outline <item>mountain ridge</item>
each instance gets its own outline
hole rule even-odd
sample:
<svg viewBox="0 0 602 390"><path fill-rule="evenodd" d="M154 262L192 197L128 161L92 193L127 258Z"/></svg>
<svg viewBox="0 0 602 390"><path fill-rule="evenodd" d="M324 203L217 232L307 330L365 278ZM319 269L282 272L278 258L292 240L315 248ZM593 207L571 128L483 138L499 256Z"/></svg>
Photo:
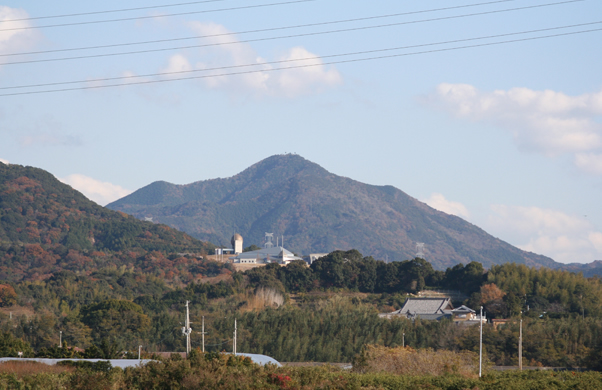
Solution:
<svg viewBox="0 0 602 390"><path fill-rule="evenodd" d="M390 185L380 186L365 184L352 179L332 174L320 166L297 155L273 155L228 178L213 179L181 185L172 184L162 181L152 183L106 206L112 209L122 211L140 218L148 217L186 232L194 237L220 245L228 245L231 236L236 232L242 234L246 243L261 244L264 232L273 232L286 238L286 246L297 253L328 252L337 249L345 250L354 248L362 252L382 259L403 260L414 257L417 242L424 242L428 251L426 258L438 269L477 260L487 267L507 262L523 263L532 266L559 268L560 264L544 256L524 251L488 234L478 227L458 217L438 211Z"/></svg>
<svg viewBox="0 0 602 390"><path fill-rule="evenodd" d="M164 255L182 252L200 254L213 250L213 246L195 239L183 232L158 224L141 221L125 213L111 210L98 205L73 188L61 182L48 172L41 169L13 164L7 165L0 162L0 280L20 281L45 279L58 272L65 270L88 273L106 267L136 266L153 272L157 262L171 262Z"/></svg>

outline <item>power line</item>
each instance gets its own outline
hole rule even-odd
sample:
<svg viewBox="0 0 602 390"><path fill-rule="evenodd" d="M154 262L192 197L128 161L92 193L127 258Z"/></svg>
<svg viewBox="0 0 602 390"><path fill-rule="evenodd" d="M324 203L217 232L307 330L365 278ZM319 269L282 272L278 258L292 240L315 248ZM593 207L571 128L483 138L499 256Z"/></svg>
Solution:
<svg viewBox="0 0 602 390"><path fill-rule="evenodd" d="M593 29L534 37L487 43L429 50L418 52L394 54L363 58L327 62L316 64L296 65L294 66L268 69L244 71L211 75L207 75L193 76L175 79L148 80L129 83L77 87L49 90L20 92L4 94L0 94L0 97L22 95L50 93L105 88L159 83L188 80L230 76L256 73L263 72L270 72L283 70L305 68L319 66L359 62L399 57L419 55L432 53L449 51L506 44L565 36L602 31L602 27L598 29ZM337 56L343 56L348 54L341 54ZM261 64L253 64L256 66Z"/></svg>
<svg viewBox="0 0 602 390"><path fill-rule="evenodd" d="M259 8L308 2L319 1L317 0L292 0L283 2L254 5L234 7L210 10L184 12L161 15L158 17L170 17L206 13L230 11L237 10ZM64 23L60 24L36 26L21 27L4 29L0 29L0 32L7 31L34 29L60 27L105 23L147 19L156 18L159 16L143 16L139 17L132 17L103 20L80 22Z"/></svg>
<svg viewBox="0 0 602 390"><path fill-rule="evenodd" d="M207 47L246 43L271 40L331 34L372 29L405 25L469 17L506 12L566 4L567 3L579 2L585 0L569 0L565 1L531 6L513 8L501 10L485 11L483 12L426 19L413 21L409 21L372 26L355 27L351 28L326 31L305 33L274 37L260 38L240 41L224 42L205 44L141 50L124 52L97 54L79 56L55 58L46 59L28 60L0 63L0 66L5 65L10 65L75 60L126 55L143 54L147 53Z"/></svg>
<svg viewBox="0 0 602 390"><path fill-rule="evenodd" d="M205 0L203 1L198 1L182 3L159 5L155 6L151 6L131 8L116 9L112 10L98 11L87 12L67 14L57 15L43 16L23 18L17 19L1 20L0 23L21 21L34 20L56 18L93 15L101 14L122 12L133 11L162 8L182 6L187 5L192 5L205 3L220 2L228 0Z"/></svg>
<svg viewBox="0 0 602 390"><path fill-rule="evenodd" d="M338 54L283 60L259 63L235 65L225 66L210 68L147 74L83 80L36 84L18 86L0 87L0 90L29 88L86 83L91 83L152 77L167 76L190 73L206 72L220 70L271 65L302 61L314 60L347 56L371 54L373 53L391 51L439 45L449 44L504 37L527 34L593 25L602 23L602 21L593 22L531 30L486 36L446 41L389 48Z"/></svg>
<svg viewBox="0 0 602 390"><path fill-rule="evenodd" d="M305 24L270 28L251 30L236 32L215 34L200 36L196 36L155 40L102 45L74 48L47 50L43 51L25 52L4 54L0 54L0 57L23 55L43 54L59 52L85 50L148 44L207 38L246 34L299 28L312 27L327 25L361 21L385 18L440 11L494 4L515 1L517 0L498 0L496 1L440 8L391 14L349 19Z"/></svg>

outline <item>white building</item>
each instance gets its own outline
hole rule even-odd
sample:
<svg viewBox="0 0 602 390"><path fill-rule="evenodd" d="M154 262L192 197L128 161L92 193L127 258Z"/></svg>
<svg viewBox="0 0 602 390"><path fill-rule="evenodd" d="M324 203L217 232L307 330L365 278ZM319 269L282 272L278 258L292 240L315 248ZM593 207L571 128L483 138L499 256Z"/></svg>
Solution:
<svg viewBox="0 0 602 390"><path fill-rule="evenodd" d="M231 258L235 263L250 264L260 264L275 263L283 265L289 264L291 261L300 260L304 260L300 257L296 256L291 252L283 247L280 246L276 247L264 248L254 251L239 253L236 257Z"/></svg>

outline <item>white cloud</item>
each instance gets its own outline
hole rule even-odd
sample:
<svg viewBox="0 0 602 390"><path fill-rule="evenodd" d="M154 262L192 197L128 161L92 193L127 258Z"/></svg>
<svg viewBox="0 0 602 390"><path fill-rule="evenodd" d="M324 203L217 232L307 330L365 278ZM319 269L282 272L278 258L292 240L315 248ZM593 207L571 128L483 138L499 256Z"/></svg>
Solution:
<svg viewBox="0 0 602 390"><path fill-rule="evenodd" d="M590 241L594 246L599 253L602 253L602 233L600 232L592 232L588 237Z"/></svg>
<svg viewBox="0 0 602 390"><path fill-rule="evenodd" d="M31 23L29 21L25 20L10 22L7 20L22 19L30 17L27 12L21 9L12 8L5 6L0 6L0 21L2 21L2 28L9 31L0 31L0 54L5 54L24 51L34 45L39 39L39 34L35 29L13 30L8 29L26 28L31 27Z"/></svg>
<svg viewBox="0 0 602 390"><path fill-rule="evenodd" d="M199 52L185 56L181 54L171 57L166 68L174 71L196 69L207 69L206 73L197 73L201 75L213 75L251 71L257 71L252 73L240 74L235 76L213 77L203 79L204 84L210 88L221 88L236 93L251 93L257 95L296 97L302 95L321 92L325 89L342 83L342 77L334 67L326 67L320 57L301 47L294 47L287 50L274 60L286 62L274 66L267 64L268 60L260 56L250 44L242 43L223 26L215 23L191 22L188 27L200 36L211 36L201 40L201 44L217 44L219 45L202 48ZM298 66L300 65L314 65L308 67L271 71L276 68ZM220 70L207 70L223 66L234 67ZM254 66L244 66L252 63ZM311 60L302 60L307 58Z"/></svg>
<svg viewBox="0 0 602 390"><path fill-rule="evenodd" d="M326 69L322 64L322 60L319 57L314 60L295 62L289 62L295 65L317 65L308 67L292 69L277 72L274 76L275 82L275 89L281 93L290 97L310 93L313 91L317 91L326 87L335 86L342 83L342 77L335 68ZM282 56L279 60L287 62L297 60L302 60L306 58L317 57L302 47L294 47L288 51L286 55Z"/></svg>
<svg viewBox="0 0 602 390"><path fill-rule="evenodd" d="M163 73L184 72L192 70L192 66L188 60L184 55L180 54L176 54L169 58L167 67L161 70L162 74ZM168 77L178 77L178 75L176 74Z"/></svg>
<svg viewBox="0 0 602 390"><path fill-rule="evenodd" d="M602 92L571 96L550 90L536 91L525 88L513 88L507 91L501 90L490 92L481 92L472 85L442 83L437 87L435 92L423 99L424 103L450 113L456 117L473 121L490 123L506 129L513 135L516 145L522 150L542 153L549 156L554 156L565 153L575 154L575 164L580 168L591 173L602 173L591 153L602 153L602 125L596 121L596 117L602 115Z"/></svg>
<svg viewBox="0 0 602 390"><path fill-rule="evenodd" d="M132 191L108 182L102 182L80 174L73 174L59 179L59 180L68 185L81 192L90 199L103 206L107 204L130 194Z"/></svg>
<svg viewBox="0 0 602 390"><path fill-rule="evenodd" d="M4 159L0 158L0 162L2 162L4 164L8 165L9 163L9 161Z"/></svg>
<svg viewBox="0 0 602 390"><path fill-rule="evenodd" d="M448 214L455 215L464 218L469 218L470 214L467 209L462 203L450 201L445 198L442 194L437 193L433 193L430 198L423 201L434 209L444 212Z"/></svg>
<svg viewBox="0 0 602 390"><path fill-rule="evenodd" d="M535 207L525 207L501 205L492 205L492 212L486 223L488 231L516 245L521 249L548 256L557 261L565 263L576 262L583 263L602 259L602 233L597 231L594 225L584 216L569 215L560 211Z"/></svg>
<svg viewBox="0 0 602 390"><path fill-rule="evenodd" d="M597 154L595 153L579 153L575 155L575 165L579 168L585 171L593 174L602 175L602 153Z"/></svg>

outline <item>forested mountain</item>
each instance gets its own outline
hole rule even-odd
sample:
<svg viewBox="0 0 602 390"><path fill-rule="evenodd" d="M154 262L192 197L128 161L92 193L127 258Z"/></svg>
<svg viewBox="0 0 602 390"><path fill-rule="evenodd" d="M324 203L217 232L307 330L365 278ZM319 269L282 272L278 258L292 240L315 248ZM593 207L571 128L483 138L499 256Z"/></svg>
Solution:
<svg viewBox="0 0 602 390"><path fill-rule="evenodd" d="M27 356L73 357L73 350L56 347L60 333L64 343L87 348L86 356L108 358L143 345L146 352L184 350L184 339L181 332L184 305L189 300L191 320L194 324L192 346L200 346L199 324L205 318L207 351L231 350L234 318L239 321L238 346L246 352L265 353L279 360L351 361L367 343L395 347L403 340L412 347L476 351L476 328L460 328L450 321L434 322L379 318L377 314L399 308L410 294L434 288L455 289L470 297L463 302L475 308L483 305L489 318L523 317L525 340L524 357L532 364L599 367L602 361L598 352L602 344L602 287L599 279L563 271L514 264L492 265L486 271L481 263L457 264L443 272L422 258L385 263L354 250L332 252L307 267L304 262L293 262L285 267L271 264L242 273L234 271L231 264L212 262L196 256L214 248L181 232L100 207L45 172L35 168L0 164L0 351L11 357L24 350ZM320 187L310 187L314 176L322 175L322 187L336 186L342 205L364 206L371 196L387 199L389 210L408 226L425 226L431 234L444 231L439 222L449 219L468 231L459 238L487 234L461 220L433 210L397 190L364 185L332 175L296 156L285 156L301 164L266 167L237 176L256 174L257 180L241 181L240 188L224 204L248 197L248 204L266 207L262 197L282 199L282 194L268 197L268 190L278 192L260 179L267 176L274 183L278 177L289 176L289 208L297 207L305 191L300 183L309 186L319 201L311 206L329 204ZM487 326L484 332L485 351L495 364L516 364L516 322L499 331ZM418 225L414 208L426 210ZM399 211L407 208L409 217Z"/></svg>
<svg viewBox="0 0 602 390"><path fill-rule="evenodd" d="M62 270L91 272L104 267L115 266L137 267L143 270L159 271L157 265L161 264L166 268L176 269L168 257L169 253L188 252L200 254L213 250L212 246L170 227L141 221L122 212L116 212L97 205L69 186L62 183L50 174L40 169L0 163L0 280L18 281L44 279Z"/></svg>
<svg viewBox="0 0 602 390"><path fill-rule="evenodd" d="M286 247L297 253L328 252L338 249L345 250L353 248L379 259L402 260L414 258L417 241L426 244L428 258L436 269L442 269L460 263L478 261L488 268L495 264L511 262L535 266L557 267L558 263L547 257L523 251L500 240L460 218L436 210L393 187L368 185L330 173L318 165L296 155L274 155L229 178L201 181L185 185L176 185L161 181L153 183L107 206L112 209L122 211L141 219L149 217L217 245L228 245L233 233L238 232L245 238L245 244L261 244L266 231L284 236Z"/></svg>

